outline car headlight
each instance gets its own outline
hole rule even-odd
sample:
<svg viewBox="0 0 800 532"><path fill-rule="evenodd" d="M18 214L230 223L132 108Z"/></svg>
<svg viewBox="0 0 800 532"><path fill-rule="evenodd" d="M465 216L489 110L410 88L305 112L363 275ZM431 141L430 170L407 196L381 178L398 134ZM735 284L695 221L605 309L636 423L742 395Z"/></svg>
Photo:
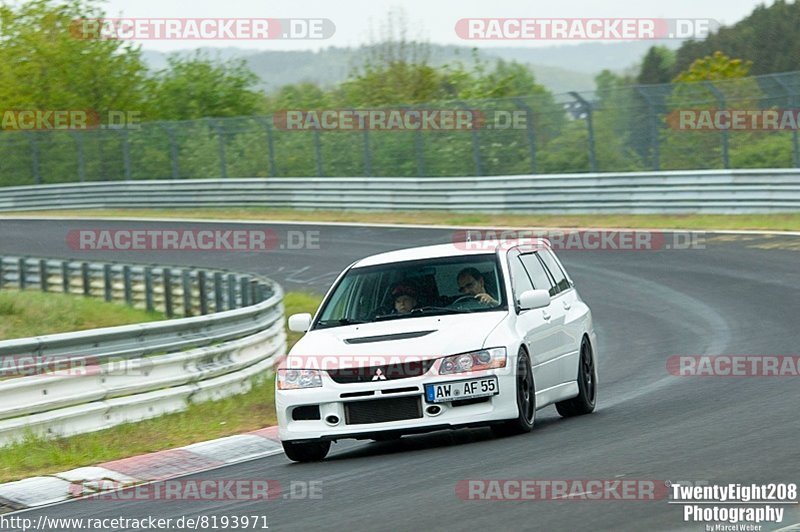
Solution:
<svg viewBox="0 0 800 532"><path fill-rule="evenodd" d="M445 357L441 359L439 370L439 375L460 373L506 367L507 357L505 347L499 347Z"/></svg>
<svg viewBox="0 0 800 532"><path fill-rule="evenodd" d="M281 390L298 389L320 387L322 386L321 374L319 370L297 369L278 369L277 374L277 387Z"/></svg>

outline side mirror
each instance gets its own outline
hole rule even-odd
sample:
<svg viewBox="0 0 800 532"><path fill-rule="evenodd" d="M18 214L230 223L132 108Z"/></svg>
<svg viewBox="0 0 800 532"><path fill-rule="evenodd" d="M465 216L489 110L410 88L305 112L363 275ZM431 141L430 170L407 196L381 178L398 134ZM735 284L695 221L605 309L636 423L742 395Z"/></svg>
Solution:
<svg viewBox="0 0 800 532"><path fill-rule="evenodd" d="M301 313L292 315L288 319L288 326L290 331L295 332L306 332L310 327L312 319L312 315L309 313Z"/></svg>
<svg viewBox="0 0 800 532"><path fill-rule="evenodd" d="M550 295L548 290L529 290L524 292L520 295L518 303L521 310L527 310L541 308L548 306L551 300Z"/></svg>

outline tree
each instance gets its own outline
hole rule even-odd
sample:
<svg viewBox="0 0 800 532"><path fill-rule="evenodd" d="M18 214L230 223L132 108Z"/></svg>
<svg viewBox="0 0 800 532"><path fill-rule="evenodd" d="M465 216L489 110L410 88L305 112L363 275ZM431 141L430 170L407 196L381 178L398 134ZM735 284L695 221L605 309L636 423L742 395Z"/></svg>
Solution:
<svg viewBox="0 0 800 532"><path fill-rule="evenodd" d="M638 75L636 81L639 84L655 84L668 83L672 77L671 73L673 64L675 63L675 53L671 50L663 46L653 46L648 51L644 58Z"/></svg>

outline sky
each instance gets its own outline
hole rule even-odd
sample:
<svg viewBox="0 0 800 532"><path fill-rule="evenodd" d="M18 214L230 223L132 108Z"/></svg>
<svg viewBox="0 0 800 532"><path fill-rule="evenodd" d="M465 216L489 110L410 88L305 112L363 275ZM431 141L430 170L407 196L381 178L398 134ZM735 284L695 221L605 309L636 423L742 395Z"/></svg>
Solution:
<svg viewBox="0 0 800 532"><path fill-rule="evenodd" d="M266 0L106 0L103 4L108 17L175 18L328 18L337 26L334 35L326 40L277 40L161 41L149 40L140 42L145 50L170 51L204 46L233 46L258 50L311 50L334 46L356 46L370 42L370 34L379 35L378 29L390 10L401 10L407 18L410 38L421 38L433 43L487 47L498 46L542 46L568 43L564 41L469 41L460 39L455 33L455 22L462 18L611 18L709 18L726 25L734 23L749 14L762 1L748 0L618 0L613 1L587 0L532 1L506 0L296 0L278 2Z"/></svg>

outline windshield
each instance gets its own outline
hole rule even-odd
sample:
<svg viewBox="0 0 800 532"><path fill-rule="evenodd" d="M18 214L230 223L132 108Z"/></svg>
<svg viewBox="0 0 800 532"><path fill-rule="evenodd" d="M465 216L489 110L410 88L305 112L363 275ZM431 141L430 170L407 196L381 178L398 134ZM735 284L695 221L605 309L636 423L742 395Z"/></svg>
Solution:
<svg viewBox="0 0 800 532"><path fill-rule="evenodd" d="M324 305L314 328L324 328L386 320L405 319L430 315L455 314L503 310L507 308L502 279L496 256L492 254L451 257L403 262L351 269L340 281Z"/></svg>

